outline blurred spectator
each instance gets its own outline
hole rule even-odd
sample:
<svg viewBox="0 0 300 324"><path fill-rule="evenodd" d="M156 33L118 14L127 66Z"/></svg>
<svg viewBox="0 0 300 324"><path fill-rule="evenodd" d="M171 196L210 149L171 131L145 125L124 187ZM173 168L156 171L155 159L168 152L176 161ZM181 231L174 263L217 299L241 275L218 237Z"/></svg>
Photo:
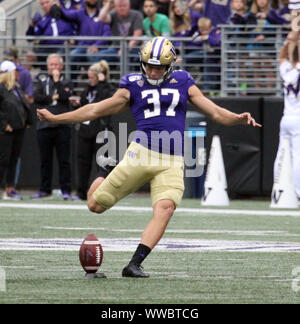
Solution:
<svg viewBox="0 0 300 324"><path fill-rule="evenodd" d="M111 0L98 0L98 8L101 8L106 5L107 2Z"/></svg>
<svg viewBox="0 0 300 324"><path fill-rule="evenodd" d="M73 36L73 29L72 25L64 20L60 16L60 12L56 10L53 6L55 0L40 0L40 4L44 14L42 18L38 12L31 21L28 29L26 33L27 36L53 36L53 39L49 40L43 40L39 41L39 45L34 50L37 55L38 62L45 62L47 57L51 53L63 53L64 51L63 40L56 40L55 38L59 36Z"/></svg>
<svg viewBox="0 0 300 324"><path fill-rule="evenodd" d="M231 0L231 14L228 20L227 24L244 25L254 25L257 23L256 19L256 15L250 11L248 11L247 2L247 0Z"/></svg>
<svg viewBox="0 0 300 324"><path fill-rule="evenodd" d="M290 0L288 6L290 10L291 14L291 30L289 34L288 35L288 42L289 40L288 51L289 61L292 62L293 54L295 48L296 48L300 41L299 21L300 13L300 5L299 1L291 0ZM299 55L300 53L300 47L298 46Z"/></svg>
<svg viewBox="0 0 300 324"><path fill-rule="evenodd" d="M114 0L109 0L103 8L101 9L99 17L100 21L110 24L113 36L125 37L129 36L134 37L141 37L143 34L143 16L141 12L131 9L130 4L130 0ZM121 51L117 49L119 46L119 42L113 42L113 47L106 50L101 51L101 57L100 55L99 60L103 59L110 62L118 61L121 54ZM135 57L139 50L139 49L135 47L139 45L140 41L135 40L131 40L128 45L129 50L131 55ZM113 1L115 5L115 9L111 11L110 10Z"/></svg>
<svg viewBox="0 0 300 324"><path fill-rule="evenodd" d="M102 22L98 20L99 10L97 0L84 0L85 8L78 10L67 10L61 7L62 17L72 22L76 22L79 27L79 36L93 36L97 37L103 36L107 37L111 36L111 30L109 25ZM71 61L72 63L89 61L93 63L98 61L98 58L100 54L101 47L108 44L108 40L80 40L78 43L76 48L72 50L71 55Z"/></svg>
<svg viewBox="0 0 300 324"><path fill-rule="evenodd" d="M84 0L59 0L59 5L61 7L67 10L79 10L85 7ZM77 36L79 34L78 30L78 26L76 23L72 23L73 30L75 35ZM73 42L70 43L74 45L75 42L71 41ZM56 3L57 4L58 6L58 3Z"/></svg>
<svg viewBox="0 0 300 324"><path fill-rule="evenodd" d="M1 185L6 174L6 188L2 199L12 199L19 200L23 198L17 194L14 186L17 163L20 157L24 139L25 129L32 124L32 114L31 109L23 93L22 89L18 87L17 83L18 77L18 68L13 62L5 60L0 66L0 150L0 185Z"/></svg>
<svg viewBox="0 0 300 324"><path fill-rule="evenodd" d="M191 35L198 30L198 21L203 15L189 7L187 0L174 0L170 2L169 15L172 34L179 37L178 31L182 34L181 37L187 37ZM184 32L180 31L183 27ZM188 29L188 33L184 33L187 31Z"/></svg>
<svg viewBox="0 0 300 324"><path fill-rule="evenodd" d="M37 138L40 151L41 165L41 177L40 192L30 197L33 199L38 199L47 197L51 195L52 191L53 159L53 154L55 149L59 167L59 179L60 187L64 200L71 199L71 173L70 160L71 138L71 129L69 125L56 125L38 121L37 124ZM72 94L73 88L72 82L66 79L62 73L64 66L63 58L58 54L52 54L48 56L47 63L48 72L45 74L40 74L36 86L34 94L35 103L38 108L46 108L54 114L58 114L70 111L69 98Z"/></svg>
<svg viewBox="0 0 300 324"><path fill-rule="evenodd" d="M201 11L197 11L192 8L189 8L191 20L191 25L192 33L196 32L198 29L198 20L203 17L204 17L203 10Z"/></svg>
<svg viewBox="0 0 300 324"><path fill-rule="evenodd" d="M189 3L189 8L193 9L192 10L202 14L204 10L204 0L190 0Z"/></svg>
<svg viewBox="0 0 300 324"><path fill-rule="evenodd" d="M99 132L110 130L111 126L111 119L110 116L101 118L100 118L91 122L85 122L79 125L78 134L77 156L78 176L77 195L73 197L73 200L87 200L87 193L89 186L89 181L93 165L92 160L96 161L96 153L103 144L97 144L96 139ZM81 107L87 104L101 101L110 97L113 95L114 89L109 82L109 67L106 61L102 61L91 66L88 71L88 77L89 83L81 95L80 102L73 101L74 104ZM101 167L97 166L98 177L106 177L109 170ZM74 100L71 96L70 100Z"/></svg>
<svg viewBox="0 0 300 324"><path fill-rule="evenodd" d="M158 4L158 10L157 12L168 16L169 14L170 4L170 0L157 0Z"/></svg>
<svg viewBox="0 0 300 324"><path fill-rule="evenodd" d="M27 51L25 55L23 65L30 73L32 80L34 80L36 76L40 73L40 68L36 66L37 59L36 54L32 51Z"/></svg>
<svg viewBox="0 0 300 324"><path fill-rule="evenodd" d="M60 5L64 8L68 10L78 10L84 7L84 0L59 0Z"/></svg>
<svg viewBox="0 0 300 324"><path fill-rule="evenodd" d="M282 17L287 21L291 22L291 13L288 4L289 4L289 0L280 0L279 3L278 9L277 10L278 14Z"/></svg>
<svg viewBox="0 0 300 324"><path fill-rule="evenodd" d="M183 10L178 0L176 0L170 4L169 16L171 32L173 37L189 37L193 34L192 29L191 21L191 17L189 9L187 7ZM173 41L173 43L175 47L179 47L180 45L180 41Z"/></svg>
<svg viewBox="0 0 300 324"><path fill-rule="evenodd" d="M176 49L176 53L178 54L177 63L181 63L181 57L186 54L180 52L181 48L181 43L180 38L185 37L191 37L193 34L192 21L190 11L187 5L184 9L180 4L180 1L176 0L171 2L170 7L169 14L170 26L172 37L178 38L178 41L174 41L172 42Z"/></svg>
<svg viewBox="0 0 300 324"><path fill-rule="evenodd" d="M144 0L130 0L131 9L137 10L138 11L143 12L143 8ZM99 9L100 8L101 8L105 6L107 2L107 1L111 1L109 0L98 0Z"/></svg>
<svg viewBox="0 0 300 324"><path fill-rule="evenodd" d="M282 24L286 23L285 19L284 19L277 14L275 9L271 8L271 0L254 0L251 8L251 12L256 15L258 27L253 31L253 35L255 38L255 44L249 44L248 47L251 51L250 55L256 60L253 64L254 68L254 79L267 79L271 80L276 78L275 73L271 71L276 69L271 65L272 59L275 63L275 48L274 44L264 43L264 40L271 36L267 33L273 30L269 28L263 28L264 26L268 26L272 24ZM258 88L266 87L271 88L275 86L275 81L273 82L268 81L265 85L259 83L261 82L256 82L255 87ZM261 58L261 61L256 59Z"/></svg>
<svg viewBox="0 0 300 324"><path fill-rule="evenodd" d="M193 41L188 46L195 46L199 49L192 51L185 55L185 59L187 63L203 63L204 83L202 87L204 91L210 91L219 90L220 72L220 58L221 34L219 29L213 26L211 20L205 17L201 17L198 22L198 30L193 36Z"/></svg>
<svg viewBox="0 0 300 324"><path fill-rule="evenodd" d="M256 15L255 15L250 11L248 9L247 0L231 0L231 16L229 17L228 24L233 25L243 25L243 27L235 27L229 30L233 32L230 36L231 42L230 46L231 52L229 55L231 72L228 72L227 76L231 80L238 80L236 85L236 83L232 85L233 87L238 86L241 90L240 95L247 95L248 82L247 80L253 77L253 72L247 73L249 63L249 54L248 52L249 44L241 43L241 37L246 38L252 38L252 33L253 27L249 27L248 25L256 25L257 21ZM234 41L236 37L237 41Z"/></svg>
<svg viewBox="0 0 300 324"><path fill-rule="evenodd" d="M269 0L253 0L253 3L251 7L251 12L256 15L258 22L259 25L278 24L280 25L287 24L291 23L278 13L275 9L271 7L271 1Z"/></svg>
<svg viewBox="0 0 300 324"><path fill-rule="evenodd" d="M162 14L157 13L157 0L145 0L144 5L144 12L147 17L145 18L143 22L144 28L144 32L147 36L152 37L162 36L168 38L170 37L171 33L170 34L169 18L166 16Z"/></svg>
<svg viewBox="0 0 300 324"><path fill-rule="evenodd" d="M289 23L290 24L284 24L287 26L283 29L282 38L285 39L286 39L291 27L290 28L291 18L291 12L289 8L289 0L280 0L278 5L278 9L275 8L279 16Z"/></svg>
<svg viewBox="0 0 300 324"><path fill-rule="evenodd" d="M19 60L19 53L18 49L14 46L10 47L4 51L4 57L3 55L4 60L9 60L11 61L17 66L18 70L18 82L29 104L33 104L33 91L34 93L32 78L30 72L23 66Z"/></svg>
<svg viewBox="0 0 300 324"><path fill-rule="evenodd" d="M254 30L253 37L255 37L255 42L258 44L250 44L252 48L257 48L257 49L262 47L262 45L257 43L263 41L265 38L266 33L267 29L262 28L262 27L270 25L270 23L267 19L267 15L268 15L271 8L271 4L270 0L253 0L253 2L251 8L251 12L254 16L255 15L258 27Z"/></svg>
<svg viewBox="0 0 300 324"><path fill-rule="evenodd" d="M131 6L132 9L135 10L142 12L143 12L143 10L144 0L130 0Z"/></svg>
<svg viewBox="0 0 300 324"><path fill-rule="evenodd" d="M213 26L217 26L221 24L226 24L230 16L231 12L230 4L231 0L224 0L220 1L210 0L205 0L204 12L204 16L211 19L212 23Z"/></svg>
<svg viewBox="0 0 300 324"><path fill-rule="evenodd" d="M17 67L18 71L18 80L17 80L19 85L22 90L27 101L30 105L33 104L33 90L34 92L32 78L30 72L20 63L19 58L19 53L18 49L14 46L10 47L4 51L3 59L6 60L12 61ZM18 159L15 175L16 173L15 180L15 186L16 188L18 182L20 173L21 165L21 158Z"/></svg>

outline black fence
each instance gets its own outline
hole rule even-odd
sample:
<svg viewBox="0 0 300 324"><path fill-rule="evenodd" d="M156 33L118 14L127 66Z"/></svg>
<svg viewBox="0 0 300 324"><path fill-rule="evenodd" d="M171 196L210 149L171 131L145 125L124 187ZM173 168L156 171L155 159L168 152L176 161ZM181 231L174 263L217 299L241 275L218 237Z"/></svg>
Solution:
<svg viewBox="0 0 300 324"><path fill-rule="evenodd" d="M268 97L259 97L255 98L237 98L233 100L224 98L218 99L213 99L214 102L236 113L247 112L251 113L258 123L263 125L262 129L242 126L228 127L221 126L209 121L207 128L208 133L207 140L207 146L208 152L213 135L220 135L221 139L224 161L228 184L228 191L231 196L248 195L262 196L263 195L269 195L272 190L273 182L273 167L277 151L279 140L279 128L280 122L283 112L283 99Z"/></svg>

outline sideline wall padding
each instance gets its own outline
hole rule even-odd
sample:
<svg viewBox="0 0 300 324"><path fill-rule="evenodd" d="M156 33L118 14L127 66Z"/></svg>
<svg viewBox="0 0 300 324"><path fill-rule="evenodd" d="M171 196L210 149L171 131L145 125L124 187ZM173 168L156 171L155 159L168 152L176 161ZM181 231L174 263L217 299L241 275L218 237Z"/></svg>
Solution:
<svg viewBox="0 0 300 324"><path fill-rule="evenodd" d="M262 156L261 129L247 126L232 126L228 127L209 121L207 129L208 129L208 148L210 148L211 142L213 135L219 135L221 139L222 149L228 186L228 192L232 195L256 195L261 193L261 179L262 173L261 162ZM250 112L259 124L262 122L262 102L261 98L241 97L243 98L227 98L213 99L214 102L220 106L226 108L235 113L239 114L243 112Z"/></svg>

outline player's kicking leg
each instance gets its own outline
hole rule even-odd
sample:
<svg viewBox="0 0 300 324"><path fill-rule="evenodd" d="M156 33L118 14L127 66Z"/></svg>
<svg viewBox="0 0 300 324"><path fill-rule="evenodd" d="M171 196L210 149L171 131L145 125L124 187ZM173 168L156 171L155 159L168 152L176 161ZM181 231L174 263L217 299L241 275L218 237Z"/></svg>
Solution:
<svg viewBox="0 0 300 324"><path fill-rule="evenodd" d="M98 203L96 201L93 197L93 194L95 191L102 183L105 179L101 177L99 177L95 179L90 188L87 195L88 201L88 207L90 211L96 213L100 214L107 210Z"/></svg>
<svg viewBox="0 0 300 324"><path fill-rule="evenodd" d="M169 200L160 200L154 205L153 210L153 218L146 227L142 235L141 242L128 265L123 269L122 276L125 277L146 278L150 276L144 273L141 268L141 264L143 261L157 244L162 237L173 214L175 209L175 205L173 201Z"/></svg>

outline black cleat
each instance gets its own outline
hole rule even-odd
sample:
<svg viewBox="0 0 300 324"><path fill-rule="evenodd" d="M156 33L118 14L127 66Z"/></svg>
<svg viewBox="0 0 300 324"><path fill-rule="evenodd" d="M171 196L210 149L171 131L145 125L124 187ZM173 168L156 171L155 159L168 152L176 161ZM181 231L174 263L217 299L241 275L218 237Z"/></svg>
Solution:
<svg viewBox="0 0 300 324"><path fill-rule="evenodd" d="M131 264L129 264L123 269L122 274L123 277L143 278L148 278L149 276L149 274L145 274L142 270L142 267L137 265L133 263Z"/></svg>

